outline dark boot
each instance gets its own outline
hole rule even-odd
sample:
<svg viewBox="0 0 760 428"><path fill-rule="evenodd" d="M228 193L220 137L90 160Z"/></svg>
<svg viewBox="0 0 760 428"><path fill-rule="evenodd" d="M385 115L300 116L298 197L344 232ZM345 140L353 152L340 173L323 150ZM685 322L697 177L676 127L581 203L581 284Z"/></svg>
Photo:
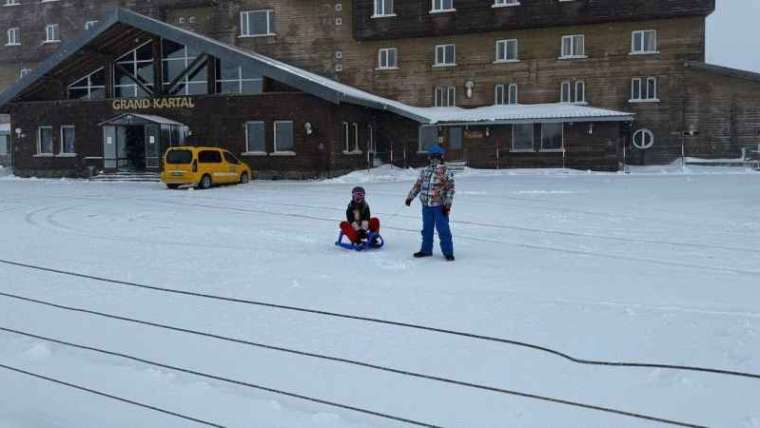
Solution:
<svg viewBox="0 0 760 428"><path fill-rule="evenodd" d="M431 253L427 253L420 251L416 253L415 252L413 256L416 258L418 258L431 257L432 255Z"/></svg>
<svg viewBox="0 0 760 428"><path fill-rule="evenodd" d="M445 259L450 262L455 261L455 259L454 255L450 255L452 254L448 255L445 255Z"/></svg>

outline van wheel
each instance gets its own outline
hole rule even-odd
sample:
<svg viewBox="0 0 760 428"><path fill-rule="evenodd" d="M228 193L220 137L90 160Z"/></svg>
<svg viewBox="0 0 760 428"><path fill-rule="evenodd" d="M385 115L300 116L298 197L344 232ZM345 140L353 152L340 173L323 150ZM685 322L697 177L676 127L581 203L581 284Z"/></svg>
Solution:
<svg viewBox="0 0 760 428"><path fill-rule="evenodd" d="M170 189L175 190L173 189L178 189L179 185L177 184L167 184L167 188Z"/></svg>
<svg viewBox="0 0 760 428"><path fill-rule="evenodd" d="M210 176L208 175L204 175L201 179L197 187L198 188L204 190L208 189L213 185L212 180Z"/></svg>
<svg viewBox="0 0 760 428"><path fill-rule="evenodd" d="M248 173L242 173L240 179L240 184L248 184L250 180Z"/></svg>

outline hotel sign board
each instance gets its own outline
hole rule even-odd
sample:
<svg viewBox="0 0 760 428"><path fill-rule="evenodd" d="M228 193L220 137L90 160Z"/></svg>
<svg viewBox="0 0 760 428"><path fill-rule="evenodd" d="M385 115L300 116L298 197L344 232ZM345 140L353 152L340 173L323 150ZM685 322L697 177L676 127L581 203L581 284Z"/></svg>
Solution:
<svg viewBox="0 0 760 428"><path fill-rule="evenodd" d="M167 97L163 98L153 98L131 99L119 99L113 100L112 107L114 111L135 110L155 110L178 109L191 109L195 108L195 103L191 97Z"/></svg>

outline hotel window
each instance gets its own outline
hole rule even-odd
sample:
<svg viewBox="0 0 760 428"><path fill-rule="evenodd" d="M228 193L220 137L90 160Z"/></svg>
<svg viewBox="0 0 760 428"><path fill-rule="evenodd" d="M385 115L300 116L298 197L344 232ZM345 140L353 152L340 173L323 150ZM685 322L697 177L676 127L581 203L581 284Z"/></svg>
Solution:
<svg viewBox="0 0 760 428"><path fill-rule="evenodd" d="M262 154L266 153L266 132L265 123L262 121L250 121L246 123L246 153L257 153Z"/></svg>
<svg viewBox="0 0 760 428"><path fill-rule="evenodd" d="M199 52L185 46L164 39L162 47L163 55L163 85L166 88L190 66L197 58ZM205 61L200 64L196 64L196 67L188 73L180 80L180 84L176 86L170 95L204 95L208 93L208 68ZM152 82L152 67L150 67L150 75L145 77L147 81Z"/></svg>
<svg viewBox="0 0 760 428"><path fill-rule="evenodd" d="M344 154L360 154L361 152L359 144L359 125L356 123L349 124L348 122L342 122L342 129L343 151Z"/></svg>
<svg viewBox="0 0 760 428"><path fill-rule="evenodd" d="M562 37L561 42L561 54L560 58L585 58L585 35L567 35Z"/></svg>
<svg viewBox="0 0 760 428"><path fill-rule="evenodd" d="M453 87L435 87L434 107L452 107L456 105L456 88L452 86Z"/></svg>
<svg viewBox="0 0 760 428"><path fill-rule="evenodd" d="M99 21L97 20L91 20L86 22L84 28L86 29L84 30L89 30L93 28L97 25Z"/></svg>
<svg viewBox="0 0 760 428"><path fill-rule="evenodd" d="M438 131L437 127L433 126L419 126L418 143L418 153L426 153L429 148L434 145L438 143Z"/></svg>
<svg viewBox="0 0 760 428"><path fill-rule="evenodd" d="M655 138L653 132L648 129L639 129L634 133L633 138L633 144L636 148L644 150L651 148L655 142Z"/></svg>
<svg viewBox="0 0 760 428"><path fill-rule="evenodd" d="M543 123L541 126L541 151L561 151L564 149L563 140L563 123Z"/></svg>
<svg viewBox="0 0 760 428"><path fill-rule="evenodd" d="M518 86L515 82L508 85L504 84L497 84L495 87L495 104L497 105L518 104Z"/></svg>
<svg viewBox="0 0 760 428"><path fill-rule="evenodd" d="M397 54L397 48L384 48L378 50L378 64L377 68L381 70L398 69Z"/></svg>
<svg viewBox="0 0 760 428"><path fill-rule="evenodd" d="M216 60L216 74L217 78L216 85L216 92L220 94L231 95L243 94L250 95L257 95L263 93L263 77L259 74L253 71L226 61Z"/></svg>
<svg viewBox="0 0 760 428"><path fill-rule="evenodd" d="M46 38L43 43L55 43L60 42L59 25L57 24L50 24L46 26Z"/></svg>
<svg viewBox="0 0 760 428"><path fill-rule="evenodd" d="M147 97L148 95L142 88L137 85L133 79L137 79L147 88L152 89L154 85L153 47L151 42L148 42L116 59L114 66L114 96L117 98Z"/></svg>
<svg viewBox="0 0 760 428"><path fill-rule="evenodd" d="M67 154L71 155L76 153L76 146L75 142L76 138L75 127L70 125L66 125L61 127L61 150L60 154Z"/></svg>
<svg viewBox="0 0 760 428"><path fill-rule="evenodd" d="M585 90L585 81L578 81L574 82L568 81L564 81L561 85L561 103L586 103Z"/></svg>
<svg viewBox="0 0 760 428"><path fill-rule="evenodd" d="M242 37L269 36L274 35L273 10L269 9L265 10L244 11L240 13L241 38Z"/></svg>
<svg viewBox="0 0 760 428"><path fill-rule="evenodd" d="M105 71L103 67L71 84L68 88L68 99L105 99Z"/></svg>
<svg viewBox="0 0 760 428"><path fill-rule="evenodd" d="M534 151L534 124L516 124L512 126L512 151L517 152L530 152Z"/></svg>
<svg viewBox="0 0 760 428"><path fill-rule="evenodd" d="M439 12L443 12L454 11L453 0L432 0L432 4L431 13Z"/></svg>
<svg viewBox="0 0 760 428"><path fill-rule="evenodd" d="M293 136L294 129L292 121L274 121L274 153L292 153L294 150L294 134Z"/></svg>
<svg viewBox="0 0 760 428"><path fill-rule="evenodd" d="M493 5L491 6L494 7L502 7L515 6L519 6L521 1L517 0L495 0Z"/></svg>
<svg viewBox="0 0 760 428"><path fill-rule="evenodd" d="M38 128L37 155L53 155L53 128L50 126L42 126Z"/></svg>
<svg viewBox="0 0 760 428"><path fill-rule="evenodd" d="M500 40L496 42L496 51L495 62L499 63L508 62L515 62L519 61L518 43L518 39L510 39L508 40Z"/></svg>
<svg viewBox="0 0 760 428"><path fill-rule="evenodd" d="M374 17L394 16L394 5L393 0L374 0L373 18Z"/></svg>
<svg viewBox="0 0 760 428"><path fill-rule="evenodd" d="M634 31L632 34L632 43L631 54L647 54L658 53L657 48L657 34L656 30L643 30L641 31Z"/></svg>
<svg viewBox="0 0 760 428"><path fill-rule="evenodd" d="M0 134L0 156L7 156L9 153L10 147L10 136L6 134Z"/></svg>
<svg viewBox="0 0 760 428"><path fill-rule="evenodd" d="M19 79L21 79L25 77L26 75L30 74L32 70L28 68L21 68L20 71L19 75Z"/></svg>
<svg viewBox="0 0 760 428"><path fill-rule="evenodd" d="M20 5L20 4L19 0L5 0L4 6L15 6Z"/></svg>
<svg viewBox="0 0 760 428"><path fill-rule="evenodd" d="M7 36L8 38L6 46L20 46L21 44L20 33L20 29L18 28L12 28L7 31Z"/></svg>
<svg viewBox="0 0 760 428"><path fill-rule="evenodd" d="M648 101L653 102L659 101L657 93L657 79L654 77L650 77L646 78L636 78L632 79L631 88L631 102L644 102Z"/></svg>
<svg viewBox="0 0 760 428"><path fill-rule="evenodd" d="M456 49L454 44L448 44L446 45L436 45L435 50L435 59L434 66L438 67L445 66L452 66L456 65Z"/></svg>

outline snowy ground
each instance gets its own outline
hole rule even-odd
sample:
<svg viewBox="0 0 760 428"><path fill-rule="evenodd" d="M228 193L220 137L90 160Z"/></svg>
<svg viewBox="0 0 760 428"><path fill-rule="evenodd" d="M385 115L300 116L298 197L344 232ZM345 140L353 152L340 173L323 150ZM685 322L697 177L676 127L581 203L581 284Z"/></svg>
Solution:
<svg viewBox="0 0 760 428"><path fill-rule="evenodd" d="M158 184L0 179L0 259L157 286L394 320L531 342L583 358L701 366L760 373L760 174L750 172L682 173L654 168L629 175L570 173L551 171L472 172L460 175L453 217L457 261L452 264L436 258L417 261L409 257L419 246L419 206L401 206L415 173L384 169L325 182L263 182L203 191L168 191ZM0 291L70 306L463 381L612 408L711 427L760 427L760 380L662 369L581 366L540 351L436 333L143 290L0 263ZM0 327L59 339L445 427L642 427L665 424L357 367L57 309L0 296ZM394 427L406 424L26 337L0 331L0 363L230 427ZM194 423L0 369L0 428L97 427L187 427ZM387 246L379 252L358 254L332 246L353 184L364 183L373 211L382 218Z"/></svg>

